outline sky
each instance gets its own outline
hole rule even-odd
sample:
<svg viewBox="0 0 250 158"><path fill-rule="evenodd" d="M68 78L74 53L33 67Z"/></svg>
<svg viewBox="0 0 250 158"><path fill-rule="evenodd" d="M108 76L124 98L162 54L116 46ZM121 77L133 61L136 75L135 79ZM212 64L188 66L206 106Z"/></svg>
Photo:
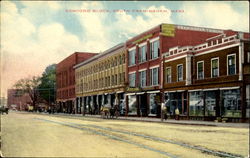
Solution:
<svg viewBox="0 0 250 158"><path fill-rule="evenodd" d="M35 76L40 76L47 66L59 62L68 56L75 52L89 52L100 53L134 36L162 23L166 23L184 25L223 29L232 29L238 31L249 32L249 3L246 1L196 1L180 1L176 2L168 1L145 1L141 2L137 1L49 1L1 1L1 41L0 45L1 53L1 77L0 75L1 96L7 97L7 89L12 88L15 82L20 79ZM135 10L143 10L146 12L138 12ZM151 12L152 10L161 11L163 12Z"/></svg>

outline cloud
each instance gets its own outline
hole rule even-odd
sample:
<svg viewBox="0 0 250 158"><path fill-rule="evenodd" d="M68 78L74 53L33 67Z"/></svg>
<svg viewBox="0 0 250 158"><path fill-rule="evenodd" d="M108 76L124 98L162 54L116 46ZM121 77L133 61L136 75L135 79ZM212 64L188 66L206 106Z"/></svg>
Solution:
<svg viewBox="0 0 250 158"><path fill-rule="evenodd" d="M172 19L171 18L171 11L167 8L164 6L157 7L155 6L151 6L147 8L141 8L141 10L148 10L146 11L153 10L164 10L168 12L141 12L143 13L137 15L131 14L124 12L120 12L116 13L115 17L116 19L115 24L115 28L119 28L121 36L122 34L123 36L125 32L128 37L134 36L147 30L150 28L151 28L160 24L161 23L173 23Z"/></svg>
<svg viewBox="0 0 250 158"><path fill-rule="evenodd" d="M243 3L238 3L238 7L242 5L240 12L236 10L231 6L234 6L230 3L216 2L202 2L198 3L188 2L183 2L183 4L181 8L184 9L184 13L178 15L179 19L179 20L182 24L196 26L209 27L213 28L226 29L232 29L238 31L244 31L249 32L249 9L248 4L244 5Z"/></svg>
<svg viewBox="0 0 250 158"><path fill-rule="evenodd" d="M78 37L66 31L63 25L57 22L43 23L37 26L33 24L32 19L32 14L28 17L22 14L27 14L28 11L26 7L24 12L18 13L18 10L15 4L7 1L2 3L2 8L7 8L1 11L1 69L1 95L6 94L6 90L11 87L18 79L34 75L40 75L48 65L59 62L69 55L76 51L81 51L85 48L83 44ZM47 8L48 9L59 9L53 7ZM33 16L37 14L34 12ZM35 10L32 7L31 10Z"/></svg>

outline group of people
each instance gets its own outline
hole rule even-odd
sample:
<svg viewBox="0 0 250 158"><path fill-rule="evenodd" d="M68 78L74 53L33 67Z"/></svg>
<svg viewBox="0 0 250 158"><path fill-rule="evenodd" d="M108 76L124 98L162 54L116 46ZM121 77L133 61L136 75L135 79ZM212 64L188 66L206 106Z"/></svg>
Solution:
<svg viewBox="0 0 250 158"><path fill-rule="evenodd" d="M166 105L164 105L162 111L163 117L166 121L168 117L168 110ZM175 120L179 120L179 117L180 113L178 107L176 107L174 112L174 116Z"/></svg>

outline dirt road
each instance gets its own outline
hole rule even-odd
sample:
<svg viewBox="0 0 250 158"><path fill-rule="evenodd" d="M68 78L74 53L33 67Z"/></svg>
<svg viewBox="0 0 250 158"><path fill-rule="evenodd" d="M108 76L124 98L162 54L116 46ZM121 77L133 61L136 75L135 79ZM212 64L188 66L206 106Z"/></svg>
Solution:
<svg viewBox="0 0 250 158"><path fill-rule="evenodd" d="M249 142L249 129L245 128L219 127L194 126L188 125L178 125L170 124L127 121L106 119L81 117L46 115L31 113L23 113L13 112L8 115L1 115L1 123L2 151L4 156L9 157L23 157L27 156L32 157L38 156L39 157L139 157L148 158L171 157L244 157L248 156Z"/></svg>

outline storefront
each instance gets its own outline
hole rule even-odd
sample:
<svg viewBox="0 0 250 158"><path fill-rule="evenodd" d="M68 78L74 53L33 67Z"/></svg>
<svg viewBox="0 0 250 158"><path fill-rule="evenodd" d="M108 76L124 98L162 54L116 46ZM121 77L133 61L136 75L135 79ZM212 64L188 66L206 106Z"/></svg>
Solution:
<svg viewBox="0 0 250 158"><path fill-rule="evenodd" d="M159 90L157 91L149 91L147 92L148 94L149 100L149 104L148 111L149 109L148 115L151 116L156 116L160 117L161 113L161 94Z"/></svg>
<svg viewBox="0 0 250 158"><path fill-rule="evenodd" d="M204 89L190 90L189 93L189 116L192 117L201 117L205 119L206 120L213 120L217 117L236 118L241 118L242 116L242 109L241 100L240 87L226 87L224 88Z"/></svg>
<svg viewBox="0 0 250 158"><path fill-rule="evenodd" d="M175 110L177 107L180 113L180 116L187 116L188 111L187 104L187 91L181 90L177 90L179 91L169 91L165 92L165 102L164 100L166 107L167 105L167 109L170 116L176 115L175 114Z"/></svg>

